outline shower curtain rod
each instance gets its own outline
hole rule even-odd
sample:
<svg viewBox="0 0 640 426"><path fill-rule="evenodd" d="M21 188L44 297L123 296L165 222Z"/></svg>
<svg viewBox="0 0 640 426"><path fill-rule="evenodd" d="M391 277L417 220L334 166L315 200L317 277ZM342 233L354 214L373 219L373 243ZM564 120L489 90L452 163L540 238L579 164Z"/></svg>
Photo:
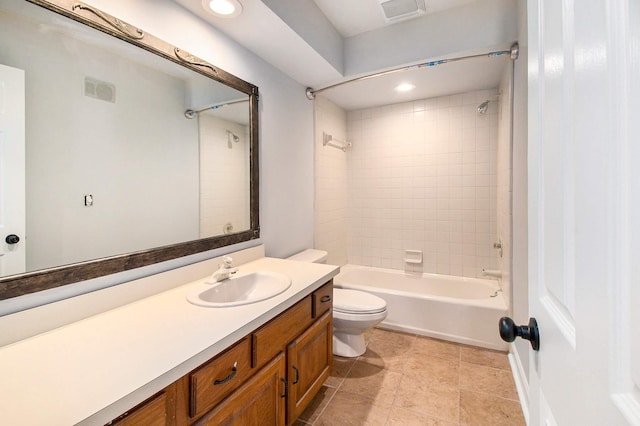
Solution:
<svg viewBox="0 0 640 426"><path fill-rule="evenodd" d="M238 100L234 100L212 105L199 110L195 110L189 109L185 111L185 116L190 119L194 117L198 114L204 111L212 109L217 109L226 106L249 101L249 99L240 99Z"/></svg>
<svg viewBox="0 0 640 426"><path fill-rule="evenodd" d="M519 53L519 46L516 41L509 50L498 51L494 51L486 53L431 61L375 73L345 81L328 86L315 90L309 87L306 90L306 95L309 100L315 99L315 95L318 93L344 85L350 83L369 79L390 74L426 67L431 67L457 61L482 57L496 57L508 54L511 60L517 60Z"/></svg>

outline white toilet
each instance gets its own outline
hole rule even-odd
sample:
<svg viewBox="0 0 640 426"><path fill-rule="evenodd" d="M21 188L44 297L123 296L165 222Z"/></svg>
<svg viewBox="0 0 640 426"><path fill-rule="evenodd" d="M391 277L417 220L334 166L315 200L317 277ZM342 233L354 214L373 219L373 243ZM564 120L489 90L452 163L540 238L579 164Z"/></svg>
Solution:
<svg viewBox="0 0 640 426"><path fill-rule="evenodd" d="M356 357L362 355L366 349L364 334L367 330L375 326L385 319L387 315L386 303L384 299L369 293L349 289L333 288L333 325L334 329L333 342L333 353L338 356L349 357ZM290 257L287 259L316 263L326 263L328 253L322 250L308 249Z"/></svg>

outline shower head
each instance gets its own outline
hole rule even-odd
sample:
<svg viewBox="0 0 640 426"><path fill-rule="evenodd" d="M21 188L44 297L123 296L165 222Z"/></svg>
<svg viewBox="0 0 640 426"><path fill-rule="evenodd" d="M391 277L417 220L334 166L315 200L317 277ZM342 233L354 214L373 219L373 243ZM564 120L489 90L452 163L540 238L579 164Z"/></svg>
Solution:
<svg viewBox="0 0 640 426"><path fill-rule="evenodd" d="M198 114L204 111L216 109L221 108L221 107L226 105L227 104L223 105L216 105L208 107L198 110L194 110L190 109L186 110L184 114L186 118L191 119L195 118Z"/></svg>
<svg viewBox="0 0 640 426"><path fill-rule="evenodd" d="M489 100L487 100L483 102L477 107L477 112L480 114L485 114L488 108L489 104Z"/></svg>
<svg viewBox="0 0 640 426"><path fill-rule="evenodd" d="M233 143L238 143L240 140L239 136L236 135L236 134L229 130L227 130L228 142L228 148L232 149Z"/></svg>

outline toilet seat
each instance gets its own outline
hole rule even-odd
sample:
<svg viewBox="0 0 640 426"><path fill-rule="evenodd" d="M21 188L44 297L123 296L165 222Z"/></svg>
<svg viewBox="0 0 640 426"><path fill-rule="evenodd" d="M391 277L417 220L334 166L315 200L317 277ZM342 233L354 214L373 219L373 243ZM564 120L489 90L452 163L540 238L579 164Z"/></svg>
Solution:
<svg viewBox="0 0 640 426"><path fill-rule="evenodd" d="M333 293L333 308L334 312L355 315L365 315L386 312L386 304L385 300L375 295L360 291L347 289L334 288Z"/></svg>

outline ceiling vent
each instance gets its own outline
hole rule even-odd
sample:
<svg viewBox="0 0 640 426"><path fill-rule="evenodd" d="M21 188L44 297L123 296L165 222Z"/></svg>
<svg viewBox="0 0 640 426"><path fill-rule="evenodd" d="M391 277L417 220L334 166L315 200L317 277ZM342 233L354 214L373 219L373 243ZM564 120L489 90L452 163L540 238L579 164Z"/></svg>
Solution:
<svg viewBox="0 0 640 426"><path fill-rule="evenodd" d="M84 94L89 97L113 103L115 103L116 89L115 85L107 82L102 81L89 77L85 77L84 86Z"/></svg>
<svg viewBox="0 0 640 426"><path fill-rule="evenodd" d="M386 22L389 23L396 22L413 18L426 14L425 0L381 0L380 2Z"/></svg>

